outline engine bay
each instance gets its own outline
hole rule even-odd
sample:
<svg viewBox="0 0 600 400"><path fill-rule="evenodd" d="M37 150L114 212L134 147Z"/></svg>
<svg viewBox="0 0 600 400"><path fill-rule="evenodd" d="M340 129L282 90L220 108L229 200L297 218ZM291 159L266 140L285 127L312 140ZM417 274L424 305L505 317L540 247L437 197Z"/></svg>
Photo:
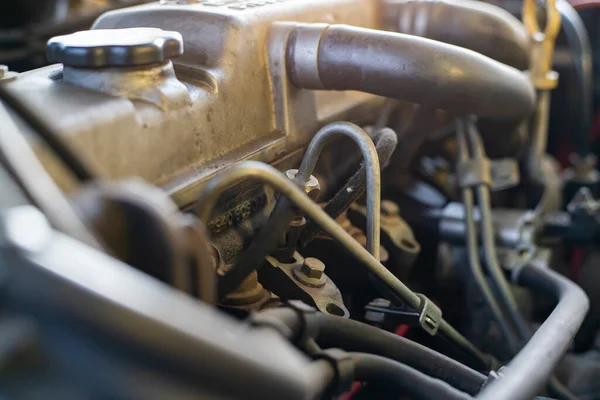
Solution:
<svg viewBox="0 0 600 400"><path fill-rule="evenodd" d="M591 61L600 45L590 38L580 13L594 1L362 0L165 0L93 7L104 11L86 31L79 27L91 13L50 30L47 24L23 28L37 39L55 31L44 46L48 65L20 71L0 67L0 264L4 328L0 328L0 396L18 399L421 399L600 399L599 276L600 179L590 133L594 128L594 72ZM38 55L13 65L38 67ZM569 134L555 138L559 125Z"/></svg>

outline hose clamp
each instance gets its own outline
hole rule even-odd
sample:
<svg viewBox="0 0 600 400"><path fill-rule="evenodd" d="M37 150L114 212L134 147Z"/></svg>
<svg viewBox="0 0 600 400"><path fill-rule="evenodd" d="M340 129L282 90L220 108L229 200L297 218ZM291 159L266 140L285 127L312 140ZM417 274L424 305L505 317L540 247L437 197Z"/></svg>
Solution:
<svg viewBox="0 0 600 400"><path fill-rule="evenodd" d="M330 392L328 395L335 397L349 391L354 381L354 362L351 356L343 350L334 348L332 349L328 349L314 356L314 360L325 360L331 364L335 372L335 376L329 388Z"/></svg>
<svg viewBox="0 0 600 400"><path fill-rule="evenodd" d="M289 327L279 320L273 317L272 317L258 313L254 313L249 316L248 320L249 324L253 327L263 328L263 327L272 329L278 332L282 337L289 338L293 335Z"/></svg>
<svg viewBox="0 0 600 400"><path fill-rule="evenodd" d="M417 294L421 301L419 308L419 324L423 330L433 336L437 333L440 324L442 320L442 312L440 308L423 294Z"/></svg>
<svg viewBox="0 0 600 400"><path fill-rule="evenodd" d="M299 318L301 326L297 335L292 341L294 343L303 343L305 340L317 337L317 316L318 313L316 309L299 300L291 300L286 302L283 306L291 309L296 312Z"/></svg>

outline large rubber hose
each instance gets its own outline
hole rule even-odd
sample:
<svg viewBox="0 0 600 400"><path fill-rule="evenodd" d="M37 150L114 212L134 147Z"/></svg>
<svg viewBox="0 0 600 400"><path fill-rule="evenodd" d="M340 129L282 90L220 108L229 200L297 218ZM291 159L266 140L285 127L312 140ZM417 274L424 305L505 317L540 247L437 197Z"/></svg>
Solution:
<svg viewBox="0 0 600 400"><path fill-rule="evenodd" d="M528 70L529 63L530 40L526 29L519 19L500 7L479 1L468 0L385 0L382 6L383 27L387 30L410 34L443 42L472 50L505 64L520 70Z"/></svg>
<svg viewBox="0 0 600 400"><path fill-rule="evenodd" d="M484 375L454 360L417 343L404 338L360 322L330 315L320 314L317 319L318 323L318 331L317 342L324 347L336 347L351 351L370 353L386 357L403 363L435 378L441 379L456 388L471 394L476 394L480 389L486 379Z"/></svg>
<svg viewBox="0 0 600 400"><path fill-rule="evenodd" d="M289 75L295 86L310 89L343 90L356 90L424 105L462 115L472 114L498 121L518 123L530 115L535 105L535 92L528 78L519 71L473 51L420 37L341 25L299 24L290 38L287 51L287 67Z"/></svg>
<svg viewBox="0 0 600 400"><path fill-rule="evenodd" d="M385 385L389 392L396 390L398 396L407 394L409 398L417 400L471 400L472 397L452 387L444 382L430 377L412 368L398 362L379 356L361 353L349 353L354 363L354 376L356 380L378 385Z"/></svg>

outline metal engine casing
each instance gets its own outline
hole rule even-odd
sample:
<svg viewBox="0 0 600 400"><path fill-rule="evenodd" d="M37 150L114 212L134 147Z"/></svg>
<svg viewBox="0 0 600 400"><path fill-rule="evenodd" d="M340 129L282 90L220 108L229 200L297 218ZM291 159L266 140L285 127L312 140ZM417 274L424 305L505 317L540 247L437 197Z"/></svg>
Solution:
<svg viewBox="0 0 600 400"><path fill-rule="evenodd" d="M192 203L202 182L220 169L239 161L249 159L272 163L300 152L320 127L334 120L369 121L384 100L376 96L357 92L312 91L295 88L286 76L285 52L288 35L295 22L316 22L346 24L369 28L378 27L378 2L361 0L314 0L258 1L244 7L238 2L212 0L188 5L150 4L107 13L98 19L92 29L154 27L181 33L184 41L184 55L172 60L177 78L169 77L154 89L151 98L135 96L113 96L62 82L62 65L55 65L23 74L9 84L17 90L68 139L76 150L89 158L105 178L141 177L164 188L181 207ZM63 187L68 181L47 151L38 149L42 161ZM185 85L184 97L169 88L169 79L177 79ZM129 81L139 79L135 70L113 70L113 76L123 73Z"/></svg>

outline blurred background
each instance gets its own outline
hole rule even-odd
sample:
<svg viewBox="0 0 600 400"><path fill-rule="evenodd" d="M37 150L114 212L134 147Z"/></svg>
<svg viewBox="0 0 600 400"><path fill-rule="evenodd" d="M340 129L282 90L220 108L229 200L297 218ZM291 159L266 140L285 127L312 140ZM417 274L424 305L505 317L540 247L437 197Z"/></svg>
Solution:
<svg viewBox="0 0 600 400"><path fill-rule="evenodd" d="M48 39L54 36L89 29L94 20L104 12L111 10L151 2L148 0L0 0L0 64L8 65L11 70L21 72L46 65L45 46Z"/></svg>

